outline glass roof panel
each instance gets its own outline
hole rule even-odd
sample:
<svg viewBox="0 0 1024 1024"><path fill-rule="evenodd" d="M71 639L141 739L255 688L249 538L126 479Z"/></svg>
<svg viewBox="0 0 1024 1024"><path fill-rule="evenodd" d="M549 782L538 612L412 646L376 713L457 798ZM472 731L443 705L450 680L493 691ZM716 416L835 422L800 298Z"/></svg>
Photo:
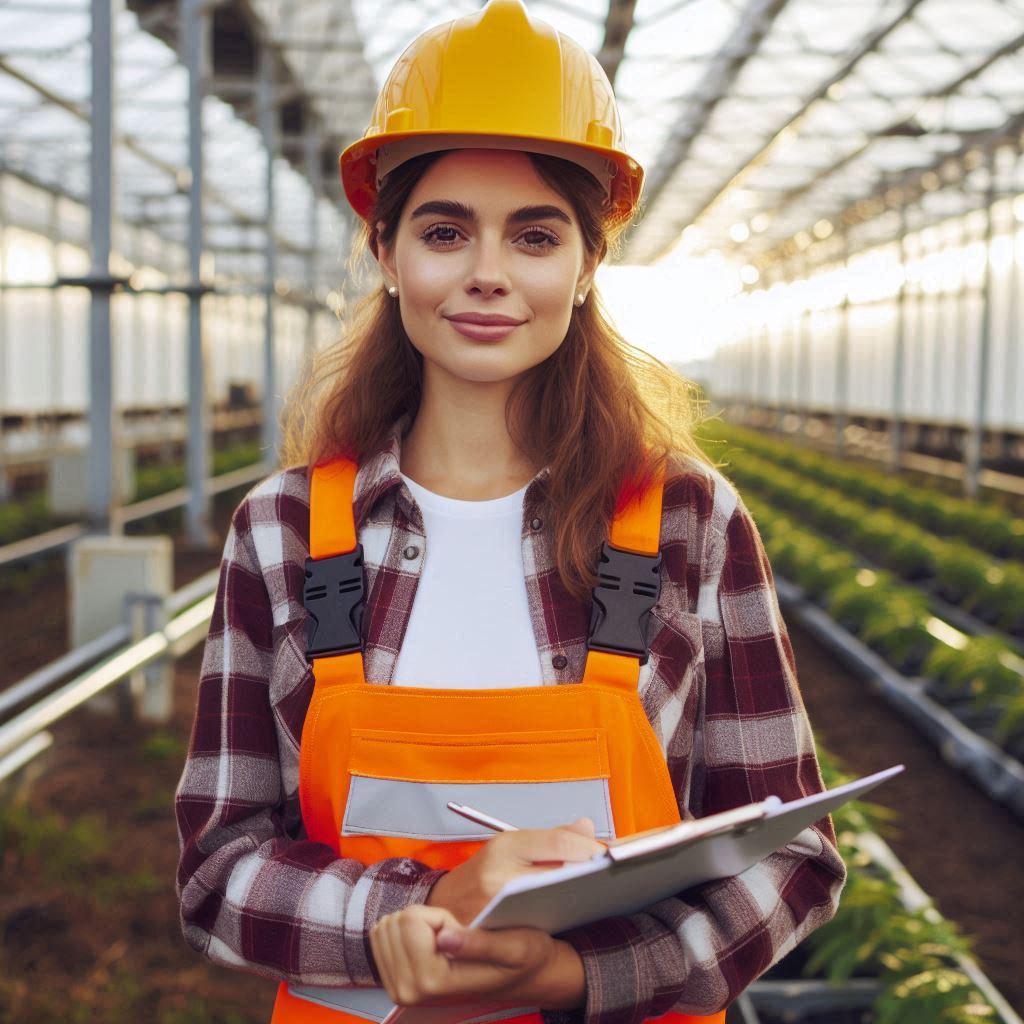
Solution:
<svg viewBox="0 0 1024 1024"><path fill-rule="evenodd" d="M732 246L727 233L738 220L753 221L762 212L764 224L746 244L755 254L882 190L891 175L940 165L945 154L962 150L1024 112L1024 0L786 0L637 0L616 79L628 147L648 171L647 214L628 236L626 258L647 261L662 255L689 223L702 224L702 246ZM276 41L292 92L314 118L327 155L361 134L382 77L413 36L435 23L479 10L480 0L306 0L302 5L260 0L237 6L227 0L217 8L258 22L255 32ZM84 199L88 192L89 5L72 0L42 20L22 2L0 2L0 169L13 170ZM117 127L124 141L117 155L119 206L125 217L149 217L176 240L185 238L187 171L186 73L177 59L176 4L152 0L145 5L148 32L131 10L121 10L117 22ZM206 98L208 217L221 239L255 248L265 243L263 187L266 161L252 92ZM276 160L277 232L285 252L309 244L311 208L301 138L292 138L286 156ZM530 11L598 53L604 41L610 0L529 0ZM336 179L330 173L331 198L320 212L322 245L344 236ZM259 252L247 262L261 273Z"/></svg>

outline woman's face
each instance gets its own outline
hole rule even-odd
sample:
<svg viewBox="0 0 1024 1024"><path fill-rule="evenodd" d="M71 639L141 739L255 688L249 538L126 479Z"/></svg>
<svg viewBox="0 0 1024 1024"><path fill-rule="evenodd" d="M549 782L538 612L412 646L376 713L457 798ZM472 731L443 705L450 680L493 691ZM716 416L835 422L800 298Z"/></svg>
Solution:
<svg viewBox="0 0 1024 1024"><path fill-rule="evenodd" d="M524 153L498 150L457 150L433 162L409 193L391 249L378 248L386 286L398 285L402 321L412 343L425 359L425 372L477 383L511 382L552 354L565 339L576 295L588 293L595 268L585 254L582 235L571 204L542 179ZM503 325L472 324L467 318L506 319Z"/></svg>

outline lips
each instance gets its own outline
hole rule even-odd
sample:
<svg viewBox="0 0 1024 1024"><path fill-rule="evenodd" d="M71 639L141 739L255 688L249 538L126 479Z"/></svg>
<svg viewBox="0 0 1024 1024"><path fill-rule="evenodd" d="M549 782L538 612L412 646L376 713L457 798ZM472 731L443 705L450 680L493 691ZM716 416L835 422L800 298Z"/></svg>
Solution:
<svg viewBox="0 0 1024 1024"><path fill-rule="evenodd" d="M513 332L525 321L518 321L508 317L494 315L472 314L459 314L446 318L453 329L458 333L477 342L498 342Z"/></svg>
<svg viewBox="0 0 1024 1024"><path fill-rule="evenodd" d="M525 321L498 314L470 313L451 314L445 318L451 321L482 326L517 326Z"/></svg>

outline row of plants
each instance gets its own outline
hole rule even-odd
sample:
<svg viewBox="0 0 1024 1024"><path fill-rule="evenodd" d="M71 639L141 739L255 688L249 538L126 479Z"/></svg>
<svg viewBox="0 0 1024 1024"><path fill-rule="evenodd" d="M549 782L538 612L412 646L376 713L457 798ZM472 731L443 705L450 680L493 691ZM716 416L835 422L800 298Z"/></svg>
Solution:
<svg viewBox="0 0 1024 1024"><path fill-rule="evenodd" d="M800 586L808 597L823 607L836 622L882 656L902 675L925 677L931 695L950 707L976 709L990 721L970 723L1016 758L1024 759L1024 661L999 637L968 637L946 626L931 614L926 595L916 588L899 581L889 572L865 569L854 552L838 547L833 540L817 535L757 497L746 492L744 499L760 530L770 560L776 571Z"/></svg>
<svg viewBox="0 0 1024 1024"><path fill-rule="evenodd" d="M996 503L972 501L948 495L935 488L911 484L902 478L890 476L879 470L855 464L744 428L717 421L704 429L706 434L769 460L773 463L814 479L866 504L909 518L940 536L965 538L974 546L1001 558L1024 559L1024 520Z"/></svg>
<svg viewBox="0 0 1024 1024"><path fill-rule="evenodd" d="M0 503L0 547L39 534L64 522L49 512L46 493L40 492L21 499ZM168 492L184 485L186 481L186 470L182 463L142 467L137 472L133 500L139 501ZM258 442L245 442L214 453L212 459L213 476L218 476L260 461L262 452Z"/></svg>
<svg viewBox="0 0 1024 1024"><path fill-rule="evenodd" d="M184 486L186 482L186 467L184 463L173 463L143 467L137 470L135 484L134 500L139 501L160 495ZM219 476L258 462L262 459L262 450L258 442L243 442L213 453L212 460L212 475Z"/></svg>
<svg viewBox="0 0 1024 1024"><path fill-rule="evenodd" d="M6 545L50 529L59 525L59 520L48 510L46 495L42 493L37 493L17 501L6 501L0 505L0 546Z"/></svg>
<svg viewBox="0 0 1024 1024"><path fill-rule="evenodd" d="M880 986L874 1006L873 1024L968 1024L999 1019L997 1012L960 965L958 958L970 955L971 942L954 923L944 919L932 905L910 911L904 906L898 881L876 863L864 840L866 833L875 832L892 816L890 811L862 802L851 802L832 814L840 851L848 867L848 878L836 917L809 936L805 943L809 955L803 968L804 975L824 976L837 982L856 977L873 977ZM819 751L823 777L829 788L849 781L830 756Z"/></svg>
<svg viewBox="0 0 1024 1024"><path fill-rule="evenodd" d="M1024 565L1014 561L1001 562L961 541L941 539L900 513L876 508L757 455L730 450L729 474L744 488L749 488L781 507L908 581L922 584L937 596L1005 632L1024 638Z"/></svg>

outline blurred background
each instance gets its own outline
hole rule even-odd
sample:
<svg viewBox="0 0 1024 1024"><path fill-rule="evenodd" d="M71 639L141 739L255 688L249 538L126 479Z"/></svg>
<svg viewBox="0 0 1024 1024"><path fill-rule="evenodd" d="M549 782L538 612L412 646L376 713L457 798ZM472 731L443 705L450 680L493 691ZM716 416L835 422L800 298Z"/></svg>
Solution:
<svg viewBox="0 0 1024 1024"><path fill-rule="evenodd" d="M1021 342L1024 191L1024 0L534 0L529 9L596 54L618 93L629 152L647 168L644 211L597 282L624 335L702 385L711 415L700 438L754 513L771 561L825 775L830 784L902 761L909 769L876 797L835 817L851 876L839 915L758 982L730 1011L730 1024L956 1024L979 1020L1019 1024L1024 1011L1021 840L1024 835L1024 361ZM405 46L428 26L473 11L478 2L377 0L0 0L0 1022L267 1022L274 984L209 966L180 939L172 880L178 852L171 807L194 710L198 666L229 516L242 495L276 466L281 403L314 352L340 337L346 312L365 287L345 267L354 226L336 174L338 152L362 133L382 78Z"/></svg>

